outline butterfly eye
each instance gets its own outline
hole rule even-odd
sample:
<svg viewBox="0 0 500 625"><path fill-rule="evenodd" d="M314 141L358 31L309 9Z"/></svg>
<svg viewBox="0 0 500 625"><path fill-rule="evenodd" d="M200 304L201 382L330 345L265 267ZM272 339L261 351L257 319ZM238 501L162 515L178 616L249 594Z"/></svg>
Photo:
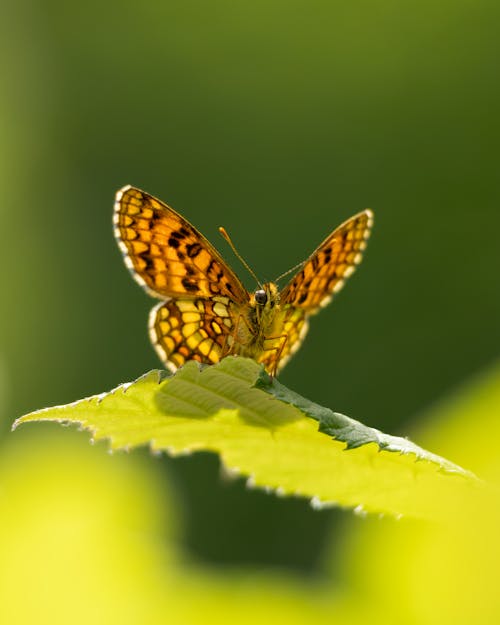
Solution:
<svg viewBox="0 0 500 625"><path fill-rule="evenodd" d="M265 305L267 301L267 295L265 291L260 289L256 291L255 292L255 301L260 305Z"/></svg>

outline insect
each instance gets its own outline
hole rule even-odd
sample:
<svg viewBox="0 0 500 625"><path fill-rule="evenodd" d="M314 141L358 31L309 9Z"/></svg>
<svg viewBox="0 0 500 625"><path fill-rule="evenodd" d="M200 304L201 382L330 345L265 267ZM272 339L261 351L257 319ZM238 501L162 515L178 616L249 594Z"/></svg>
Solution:
<svg viewBox="0 0 500 625"><path fill-rule="evenodd" d="M260 283L251 269L238 253L224 229L219 229L241 261L258 282L258 289L249 293L240 280L207 239L176 211L147 193L131 186L126 186L117 192L114 218L115 234L126 264L136 281L151 295L161 300L150 312L149 327L151 340L161 360L172 372L189 360L211 364L232 353L252 358L263 365L271 375L276 375L300 346L307 332L309 317L328 304L360 262L373 221L373 214L369 209L353 216L333 231L306 260L298 266L298 271L280 293L276 282Z"/></svg>

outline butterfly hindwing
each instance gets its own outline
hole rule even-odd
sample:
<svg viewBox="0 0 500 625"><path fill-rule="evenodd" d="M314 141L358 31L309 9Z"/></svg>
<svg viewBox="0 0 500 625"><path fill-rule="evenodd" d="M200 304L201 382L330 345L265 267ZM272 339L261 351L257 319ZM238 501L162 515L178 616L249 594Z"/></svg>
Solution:
<svg viewBox="0 0 500 625"><path fill-rule="evenodd" d="M173 372L188 360L195 360L203 363L212 364L217 362L229 351L233 336L235 314L232 310L233 304L222 297L216 300L176 298L159 304L151 310L149 326L151 340L160 357Z"/></svg>

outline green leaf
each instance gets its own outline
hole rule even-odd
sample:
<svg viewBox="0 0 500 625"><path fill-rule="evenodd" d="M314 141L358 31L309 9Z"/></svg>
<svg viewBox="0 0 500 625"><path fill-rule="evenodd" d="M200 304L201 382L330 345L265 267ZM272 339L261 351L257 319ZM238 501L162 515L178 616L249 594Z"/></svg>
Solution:
<svg viewBox="0 0 500 625"><path fill-rule="evenodd" d="M203 367L190 361L172 377L155 370L110 392L62 406L40 410L17 419L14 426L30 421L53 421L78 424L90 432L95 440L108 439L112 449L127 449L148 444L153 451L166 451L172 455L208 449L219 454L225 467L232 473L248 476L250 485L276 490L279 494L307 496L317 505L339 505L365 511L434 519L445 517L447 509L467 492L482 488L481 484L471 473L436 455L425 451L406 439L386 435L359 422L308 401L272 379L252 360L230 357L213 366Z"/></svg>
<svg viewBox="0 0 500 625"><path fill-rule="evenodd" d="M423 449L405 438L388 435L374 428L367 426L356 420L309 401L281 384L275 379L270 378L263 369L256 383L257 387L267 391L280 400L295 406L305 414L319 422L319 431L328 434L337 441L346 442L346 449L353 449L369 443L375 443L382 450L405 454L412 453L418 459L431 461L437 464L441 470L453 473L467 474L472 477L471 473L449 461Z"/></svg>

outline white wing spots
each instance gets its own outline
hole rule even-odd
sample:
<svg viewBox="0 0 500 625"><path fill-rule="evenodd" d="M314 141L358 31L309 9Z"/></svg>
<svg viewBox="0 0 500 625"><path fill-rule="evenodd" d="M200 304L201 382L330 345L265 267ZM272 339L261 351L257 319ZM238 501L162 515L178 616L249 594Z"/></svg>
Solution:
<svg viewBox="0 0 500 625"><path fill-rule="evenodd" d="M347 266L343 273L343 278L347 278L351 276L354 272L355 271L355 267L352 265L348 266Z"/></svg>
<svg viewBox="0 0 500 625"><path fill-rule="evenodd" d="M306 319L302 325L299 335L299 339L293 343L290 349L290 354L291 355L287 356L287 359L292 355L296 353L296 352L300 347L303 341L303 340L307 333L309 328L309 323L307 319Z"/></svg>
<svg viewBox="0 0 500 625"><path fill-rule="evenodd" d="M129 256L124 254L124 261L126 266L136 283L140 285L146 292L150 296L158 299L158 298L162 297L164 301L170 299L164 297L154 290L150 288L140 275L136 272L132 262Z"/></svg>
<svg viewBox="0 0 500 625"><path fill-rule="evenodd" d="M330 302L332 298L332 295L327 295L320 303L320 308L323 308L327 306Z"/></svg>
<svg viewBox="0 0 500 625"><path fill-rule="evenodd" d="M130 185L126 185L123 187L117 192L115 197L116 197L115 205L119 204L121 201L123 194L127 191L133 187Z"/></svg>
<svg viewBox="0 0 500 625"><path fill-rule="evenodd" d="M131 259L126 245L122 239L119 226L121 206L121 201L123 194L132 187L128 185L117 191L114 207L113 222L114 226L113 230L116 241L121 252L126 266L135 281L151 296L157 298L161 296L156 291L150 288L136 270Z"/></svg>
<svg viewBox="0 0 500 625"><path fill-rule="evenodd" d="M309 327L309 322L307 318L306 318L302 326L299 336L300 341L296 348L297 350L300 345L300 342L304 339L308 331Z"/></svg>
<svg viewBox="0 0 500 625"><path fill-rule="evenodd" d="M171 372L174 373L176 372L177 368L173 363L168 360L168 356L166 352L158 340L155 324L159 309L163 306L164 302L161 302L152 308L149 315L149 324L148 324L150 340L160 359Z"/></svg>

